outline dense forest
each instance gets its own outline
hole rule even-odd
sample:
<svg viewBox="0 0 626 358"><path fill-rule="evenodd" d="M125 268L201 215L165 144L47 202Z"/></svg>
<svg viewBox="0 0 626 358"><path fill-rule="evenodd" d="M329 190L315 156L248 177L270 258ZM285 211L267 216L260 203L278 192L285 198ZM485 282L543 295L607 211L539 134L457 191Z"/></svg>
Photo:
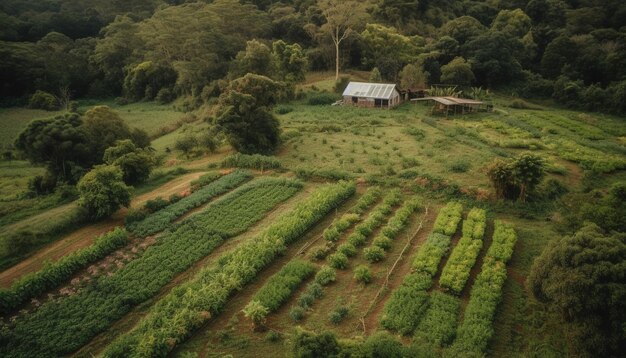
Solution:
<svg viewBox="0 0 626 358"><path fill-rule="evenodd" d="M193 109L216 98L225 88L227 79L250 72L268 75L279 80L297 81L304 70L334 69L336 57L339 67L365 70L378 69L384 81L400 82L402 75L413 77L404 84L429 85L443 83L504 89L515 95L532 98L552 98L563 105L582 109L618 113L626 113L626 5L620 0L489 0L482 1L376 0L348 4L349 17L337 27L342 33L338 55L334 46L333 29L342 14L328 10L336 1L246 1L226 0L204 1L159 0L109 1L47 0L5 0L0 5L0 74L3 79L0 94L5 105L23 103L38 90L65 97L84 98L120 97L130 101L154 98L167 103L178 97L185 97L184 108Z"/></svg>

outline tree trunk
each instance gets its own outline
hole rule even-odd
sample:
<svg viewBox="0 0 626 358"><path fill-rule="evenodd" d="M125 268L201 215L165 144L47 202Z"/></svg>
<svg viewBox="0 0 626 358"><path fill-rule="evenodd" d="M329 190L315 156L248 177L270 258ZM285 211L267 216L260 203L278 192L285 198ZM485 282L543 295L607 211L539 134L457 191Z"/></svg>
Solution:
<svg viewBox="0 0 626 358"><path fill-rule="evenodd" d="M338 80L339 78L339 41L337 41L335 42L336 56L336 78L334 79Z"/></svg>

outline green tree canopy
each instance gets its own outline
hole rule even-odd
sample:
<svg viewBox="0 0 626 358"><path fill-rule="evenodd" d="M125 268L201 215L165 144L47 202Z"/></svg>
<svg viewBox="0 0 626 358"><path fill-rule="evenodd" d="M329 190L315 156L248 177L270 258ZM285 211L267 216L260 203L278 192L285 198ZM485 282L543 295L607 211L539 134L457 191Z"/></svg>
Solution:
<svg viewBox="0 0 626 358"><path fill-rule="evenodd" d="M110 216L122 206L127 207L130 203L130 189L123 181L123 175L121 170L118 166L110 165L101 165L95 167L81 178L78 183L77 188L80 194L80 205L86 209L90 218L96 220Z"/></svg>
<svg viewBox="0 0 626 358"><path fill-rule="evenodd" d="M85 113L83 117L84 121L84 128L88 138L90 146L92 149L93 163L100 163L106 149L114 145L119 140L132 138L132 133L129 127L118 114L109 107L104 105L93 107Z"/></svg>
<svg viewBox="0 0 626 358"><path fill-rule="evenodd" d="M481 24L478 20L470 16L462 16L449 21L442 26L440 30L441 35L446 35L451 37L457 41L458 43L462 45L471 40L483 34L487 31L486 27Z"/></svg>
<svg viewBox="0 0 626 358"><path fill-rule="evenodd" d="M237 151L245 153L269 153L275 150L280 142L280 126L278 121L272 113L270 108L275 104L283 85L264 76L248 74L243 77L232 81L226 91L220 96L218 113L215 123L218 129L225 134L228 141Z"/></svg>
<svg viewBox="0 0 626 358"><path fill-rule="evenodd" d="M467 86L471 85L475 78L470 64L462 57L457 57L449 63L441 67L441 80L443 83L459 85L463 86Z"/></svg>
<svg viewBox="0 0 626 358"><path fill-rule="evenodd" d="M379 66L381 62L392 58L398 60L402 66L415 61L420 53L424 51L425 40L419 36L406 36L399 33L395 28L377 24L367 24L364 31L361 34L361 39L364 46L363 51L363 64L371 66Z"/></svg>
<svg viewBox="0 0 626 358"><path fill-rule="evenodd" d="M623 275L626 271L626 238L625 234L606 235L597 225L589 224L581 229L572 236L554 240L550 244L534 262L528 280L528 284L535 298L548 305L552 309L561 314L573 336L571 342L578 348L580 355L599 356L620 356L626 346L626 338L624 334L624 324L626 320L626 286Z"/></svg>
<svg viewBox="0 0 626 358"><path fill-rule="evenodd" d="M521 38L530 31L532 24L530 17L520 9L513 10L503 10L498 13L492 24L491 29L507 34L514 37Z"/></svg>
<svg viewBox="0 0 626 358"><path fill-rule="evenodd" d="M272 53L276 63L276 68L281 79L290 82L300 82L305 79L305 75L308 65L308 61L305 53L300 45L296 43L290 45L281 40L273 42L272 49Z"/></svg>
<svg viewBox="0 0 626 358"><path fill-rule="evenodd" d="M124 182L129 185L134 185L145 181L149 176L156 163L153 153L148 149L142 149L137 147L132 140L127 139L118 141L115 145L106 149L103 158L105 163L118 166L122 170Z"/></svg>
<svg viewBox="0 0 626 358"><path fill-rule="evenodd" d="M256 40L251 40L246 43L246 48L244 51L240 51L231 65L230 76L233 78L237 78L243 76L248 73L252 73L267 76L271 76L274 69L273 66L273 60L271 51L269 47L260 41Z"/></svg>
<svg viewBox="0 0 626 358"><path fill-rule="evenodd" d="M48 119L33 120L19 135L15 143L15 147L23 152L28 160L34 163L41 163L47 165L48 169L53 176L71 182L75 182L77 172L91 164L90 154L90 140L83 126L83 122L77 114L67 114Z"/></svg>

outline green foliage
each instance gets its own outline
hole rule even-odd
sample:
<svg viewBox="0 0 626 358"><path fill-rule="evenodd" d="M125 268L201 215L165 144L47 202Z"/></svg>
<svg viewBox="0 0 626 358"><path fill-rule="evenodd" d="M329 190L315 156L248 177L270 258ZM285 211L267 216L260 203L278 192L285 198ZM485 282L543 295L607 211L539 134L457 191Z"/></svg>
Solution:
<svg viewBox="0 0 626 358"><path fill-rule="evenodd" d="M419 272L423 272L432 276L434 276L438 269L439 263L443 257L448 251L451 240L449 236L433 232L430 234L413 261L413 269Z"/></svg>
<svg viewBox="0 0 626 358"><path fill-rule="evenodd" d="M325 331L319 334L317 334L299 329L297 329L295 335L292 340L291 349L290 353L293 358L331 357L335 355L339 352L339 344L335 335L330 331Z"/></svg>
<svg viewBox="0 0 626 358"><path fill-rule="evenodd" d="M346 256L347 257L352 257L356 255L357 251L356 247L352 244L348 242L342 244L337 247L337 252L342 254Z"/></svg>
<svg viewBox="0 0 626 358"><path fill-rule="evenodd" d="M339 306L329 313L329 320L332 324L337 325L342 322L344 318L348 316L349 310L347 307L343 306Z"/></svg>
<svg viewBox="0 0 626 358"><path fill-rule="evenodd" d="M345 269L347 268L349 259L348 258L345 254L340 252L336 252L328 257L328 262L331 267L337 269Z"/></svg>
<svg viewBox="0 0 626 358"><path fill-rule="evenodd" d="M342 94L345 90L350 81L350 77L348 76L340 76L339 78L335 80L335 83L333 88L333 92L338 94Z"/></svg>
<svg viewBox="0 0 626 358"><path fill-rule="evenodd" d="M440 279L440 286L459 296L470 276L470 271L474 265L482 247L483 243L483 237L486 225L486 215L483 209L473 208L468 215L467 219L463 222L463 235L455 247L450 256L445 267L443 269Z"/></svg>
<svg viewBox="0 0 626 358"><path fill-rule="evenodd" d="M421 273L412 273L407 275L400 286L394 291L389 299L385 304L383 314L380 321L381 325L385 328L406 335L411 334L423 316L427 309L429 296L426 291L432 284L432 276Z"/></svg>
<svg viewBox="0 0 626 358"><path fill-rule="evenodd" d="M383 81L381 74L377 67L374 67L370 73L369 82L374 83L382 83Z"/></svg>
<svg viewBox="0 0 626 358"><path fill-rule="evenodd" d="M462 57L456 57L449 63L441 67L441 82L448 84L453 84L463 86L470 86L475 79L472 69L471 65Z"/></svg>
<svg viewBox="0 0 626 358"><path fill-rule="evenodd" d="M96 106L85 112L83 117L85 132L87 136L91 150L91 154L95 158L94 162L98 164L103 157L106 149L116 145L117 140L133 139L133 134L130 128L119 115L119 114L107 106ZM139 147L139 143L134 144Z"/></svg>
<svg viewBox="0 0 626 358"><path fill-rule="evenodd" d="M271 107L275 104L278 98L278 92L283 88L281 84L266 77L252 74L247 75L232 81L226 90L219 98L219 108L215 123L218 129L225 134L228 141L237 151L248 154L261 153L272 153L280 143L280 124L271 111Z"/></svg>
<svg viewBox="0 0 626 358"><path fill-rule="evenodd" d="M427 77L422 68L414 64L408 63L402 70L399 74L400 80L400 87L403 89L414 89L425 88L427 85Z"/></svg>
<svg viewBox="0 0 626 358"><path fill-rule="evenodd" d="M271 76L273 69L273 60L271 51L269 47L263 43L257 40L247 41L245 51L240 51L233 62L231 63L229 77L236 78L243 76L248 73L252 73L267 76Z"/></svg>
<svg viewBox="0 0 626 358"><path fill-rule="evenodd" d="M15 142L16 149L22 151L27 159L33 163L45 164L52 176L74 183L79 179L74 177L75 171L88 166L91 162L89 149L92 144L89 139L83 127L83 122L77 114L67 114L48 119L33 120L28 125L19 135Z"/></svg>
<svg viewBox="0 0 626 358"><path fill-rule="evenodd" d="M623 231L626 226L626 184L624 181L613 184L607 193L601 193L596 190L587 193L568 196L566 200L566 217L570 226L576 229L580 228L585 222L590 221L608 231L612 230L619 231Z"/></svg>
<svg viewBox="0 0 626 358"><path fill-rule="evenodd" d="M125 139L117 142L115 146L107 148L104 153L103 159L106 164L118 166L122 170L124 182L129 185L135 185L143 182L149 177L150 173L156 164L156 160L153 153L148 149L137 148L135 144L130 139Z"/></svg>
<svg viewBox="0 0 626 358"><path fill-rule="evenodd" d="M296 240L332 210L338 206L356 191L355 183L339 183L318 188L305 200L301 202L289 213L279 218L254 240L250 240L219 259L220 264L202 269L192 279L176 288L155 305L149 314L132 331L121 337L108 347L104 354L112 356L133 354L139 350L166 353L175 347L167 342L180 342L212 316L222 309L230 295L250 281L278 255L283 251L285 246ZM144 337L153 337L148 344Z"/></svg>
<svg viewBox="0 0 626 358"><path fill-rule="evenodd" d="M385 256L385 251L381 248L377 246L373 246L366 248L363 250L363 254L366 260L372 263L378 262L383 260Z"/></svg>
<svg viewBox="0 0 626 358"><path fill-rule="evenodd" d="M89 216L92 220L96 220L110 216L122 206L127 207L130 203L130 189L123 181L123 176L122 172L117 166L97 166L89 172L78 182L77 187L80 194L80 205L87 210Z"/></svg>
<svg viewBox="0 0 626 358"><path fill-rule="evenodd" d="M357 282L361 283L366 284L370 283L372 279L372 275L370 270L368 266L364 265L358 265L354 270L354 278Z"/></svg>
<svg viewBox="0 0 626 358"><path fill-rule="evenodd" d="M138 101L143 99L150 100L154 99L161 90L173 87L177 79L177 75L173 68L157 64L151 61L145 61L129 69L124 79L123 90L126 97L134 101Z"/></svg>
<svg viewBox="0 0 626 358"><path fill-rule="evenodd" d="M221 163L221 167L226 168L232 167L254 169L258 170L279 169L282 167L281 163L278 158L271 156L266 156L258 154L248 155L246 154L236 153L225 158Z"/></svg>
<svg viewBox="0 0 626 358"><path fill-rule="evenodd" d="M462 204L455 202L450 202L443 208L440 211L435 222L433 232L438 233L449 236L452 236L457 230L458 225L461 220L462 208L463 210Z"/></svg>
<svg viewBox="0 0 626 358"><path fill-rule="evenodd" d="M455 336L457 324L457 317L460 310L460 299L441 292L431 292L429 307L420 323L416 328L414 338L417 342L429 344L440 347L446 346L452 342Z"/></svg>
<svg viewBox="0 0 626 358"><path fill-rule="evenodd" d="M329 105L337 101L338 99L337 95L330 93L322 92L320 93L314 93L309 95L307 101L308 105L315 105L313 106L322 105Z"/></svg>
<svg viewBox="0 0 626 358"><path fill-rule="evenodd" d="M43 91L37 90L30 98L28 104L29 108L38 109L42 109L48 111L54 111L59 109L59 104L57 99L51 94Z"/></svg>
<svg viewBox="0 0 626 358"><path fill-rule="evenodd" d="M289 315L291 319L297 322L302 320L304 317L305 312L304 308L303 308L299 306L294 306L296 307L292 307L289 312Z"/></svg>
<svg viewBox="0 0 626 358"><path fill-rule="evenodd" d="M336 271L334 268L327 266L321 266L323 267L319 270L315 276L315 282L318 283L323 286L327 285L335 281L336 279Z"/></svg>
<svg viewBox="0 0 626 358"><path fill-rule="evenodd" d="M191 190L193 192L194 192L205 186L212 183L223 176L224 175L218 172L209 172L205 174L204 174L197 179L190 182Z"/></svg>
<svg viewBox="0 0 626 358"><path fill-rule="evenodd" d="M117 227L112 231L101 236L96 239L93 244L86 248L78 250L61 258L60 260L53 263L47 262L41 270L25 275L11 285L10 289L0 289L0 308L3 313L8 313L25 303L29 300L57 287L65 282L80 270L95 262L127 244L129 241L126 231Z"/></svg>
<svg viewBox="0 0 626 358"><path fill-rule="evenodd" d="M311 276L315 272L315 267L311 264L302 260L294 260L285 265L279 272L271 276L268 280L254 296L251 302L257 301L267 308L268 312L274 312L288 299L303 281Z"/></svg>
<svg viewBox="0 0 626 358"><path fill-rule="evenodd" d="M206 203L217 196L225 193L252 178L251 173L244 171L235 171L216 180L175 203L147 216L144 220L132 223L127 226L128 230L137 236L144 237L155 233L165 229L177 218L190 210ZM247 190L253 190L249 185Z"/></svg>
<svg viewBox="0 0 626 358"><path fill-rule="evenodd" d="M588 224L571 236L553 240L534 262L528 280L528 285L536 299L547 305L565 320L568 333L572 335L576 352L580 354L609 356L619 355L624 343L623 325L626 320L626 289L623 283L623 276L626 259L626 242L623 234L606 235L597 225Z"/></svg>
<svg viewBox="0 0 626 358"><path fill-rule="evenodd" d="M545 175L545 161L539 156L529 153L524 153L517 157L505 161L498 159L491 163L487 169L487 175L495 188L497 196L503 198L513 198L517 197L520 201L525 201L528 195L532 193Z"/></svg>
<svg viewBox="0 0 626 358"><path fill-rule="evenodd" d="M71 296L45 303L34 313L25 317L14 326L14 334L0 349L1 354L8 357L19 356L60 355L76 350L130 311L133 307L155 295L176 276L210 253L227 239L245 231L279 203L294 195L301 187L300 183L281 179L265 178L231 193L210 204L202 211L186 219L169 233L164 234L140 256L110 276L104 275L98 279L97 284L88 287ZM170 304L177 314L177 320L184 319L196 323L203 319L206 308L192 314L190 310L179 310ZM268 230L282 238L287 237L283 230L303 230L302 226L288 225L280 220ZM206 297L203 290L188 289L183 285L173 291L172 296L187 292L199 293L205 301ZM304 222L305 218L294 212L288 224ZM219 288L208 290L214 294L224 293L227 285L220 283ZM240 265L242 257L235 256L236 265L249 274L249 267ZM256 247L258 241L253 241L254 247L251 252L262 254ZM233 264L225 264L219 270L230 270ZM271 239L271 250L280 250ZM177 304L183 302L177 295L174 300ZM239 280L232 280L229 285L238 285ZM192 280L186 284L199 284ZM181 326L170 325L178 330ZM267 240L264 247L270 246Z"/></svg>
<svg viewBox="0 0 626 358"><path fill-rule="evenodd" d="M260 302L255 300L249 302L243 310L244 315L252 321L255 327L261 326L265 323L266 317L270 310Z"/></svg>
<svg viewBox="0 0 626 358"><path fill-rule="evenodd" d="M276 63L277 70L281 78L282 79L288 82L300 82L304 81L306 72L308 65L308 61L305 53L301 46L297 43L289 45L279 39L272 44L272 54Z"/></svg>
<svg viewBox="0 0 626 358"><path fill-rule="evenodd" d="M516 232L508 225L496 220L492 244L485 257L481 271L473 285L470 295L470 300L465 310L463 321L457 330L457 337L451 348L452 355L461 352L481 355L485 353L494 331L492 324L499 303L502 295L502 288L507 277L506 264L511 256L513 247L516 241Z"/></svg>

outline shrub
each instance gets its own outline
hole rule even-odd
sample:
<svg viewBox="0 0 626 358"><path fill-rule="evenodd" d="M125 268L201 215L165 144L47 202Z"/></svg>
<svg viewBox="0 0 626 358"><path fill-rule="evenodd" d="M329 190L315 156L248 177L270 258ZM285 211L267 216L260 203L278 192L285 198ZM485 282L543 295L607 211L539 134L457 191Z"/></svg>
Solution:
<svg viewBox="0 0 626 358"><path fill-rule="evenodd" d="M271 312L276 311L292 294L302 282L313 274L315 269L313 265L303 260L293 260L286 265L277 273L271 276L268 280L255 295L251 301L258 301Z"/></svg>
<svg viewBox="0 0 626 358"><path fill-rule="evenodd" d="M349 83L350 81L350 77L348 76L340 76L336 81L333 88L333 91L338 94L342 94Z"/></svg>
<svg viewBox="0 0 626 358"><path fill-rule="evenodd" d="M54 111L60 108L58 101L52 94L39 90L38 90L29 98L29 107L35 109L40 109L48 111Z"/></svg>
<svg viewBox="0 0 626 358"><path fill-rule="evenodd" d="M438 269L439 263L449 248L451 238L448 236L436 233L431 233L424 244L420 249L413 262L413 268L417 271L425 273L434 276Z"/></svg>
<svg viewBox="0 0 626 358"><path fill-rule="evenodd" d="M348 308L344 306L340 306L333 310L329 315L329 320L332 324L337 325L347 316L349 312Z"/></svg>
<svg viewBox="0 0 626 358"><path fill-rule="evenodd" d="M470 163L466 161L462 160L460 160L452 163L449 168L450 171L456 173L464 173L468 171L470 167Z"/></svg>
<svg viewBox="0 0 626 358"><path fill-rule="evenodd" d="M328 93L321 92L323 93L316 93L309 95L308 102L307 100L308 105L329 105L337 101L338 97L334 94Z"/></svg>
<svg viewBox="0 0 626 358"><path fill-rule="evenodd" d="M158 103L162 104L166 104L172 102L175 98L176 100L176 95L174 91L172 89L168 88L161 88L157 93L155 99Z"/></svg>
<svg viewBox="0 0 626 358"><path fill-rule="evenodd" d="M295 321L301 321L304 317L305 311L302 307L298 306L294 306L296 307L291 308L289 312L289 316Z"/></svg>
<svg viewBox="0 0 626 358"><path fill-rule="evenodd" d="M459 223L461 220L461 216L463 207L460 203L454 202L450 202L443 208L440 211L435 222L433 230L434 233L440 233L449 236L453 235L456 231Z"/></svg>
<svg viewBox="0 0 626 358"><path fill-rule="evenodd" d="M130 188L122 181L122 171L116 166L104 165L95 167L89 172L78 182L77 187L80 193L80 205L87 210L90 218L96 220L109 216L123 206L127 208L130 203Z"/></svg>
<svg viewBox="0 0 626 358"><path fill-rule="evenodd" d="M281 334L278 332L271 330L266 334L265 339L270 342L277 342L281 340L282 338Z"/></svg>
<svg viewBox="0 0 626 358"><path fill-rule="evenodd" d="M289 113L293 111L293 107L284 105L280 105L275 108L275 112L278 114L283 115Z"/></svg>
<svg viewBox="0 0 626 358"><path fill-rule="evenodd" d="M372 245L376 246L386 251L387 250L391 248L392 244L393 241L388 237L384 235L379 235L373 240Z"/></svg>
<svg viewBox="0 0 626 358"><path fill-rule="evenodd" d="M317 273L315 277L315 282L318 283L323 286L327 285L335 281L336 279L336 270L331 267L327 266L323 266Z"/></svg>
<svg viewBox="0 0 626 358"><path fill-rule="evenodd" d="M250 301L243 310L244 315L251 320L255 328L257 328L265 323L266 317L269 312L268 308L264 306L258 301Z"/></svg>
<svg viewBox="0 0 626 358"><path fill-rule="evenodd" d="M305 291L305 294L309 294L315 298L320 298L323 294L323 288L320 284L316 282L311 282L307 287Z"/></svg>
<svg viewBox="0 0 626 358"><path fill-rule="evenodd" d="M378 262L383 260L385 256L385 251L381 248L377 246L373 246L365 249L364 250L364 256L369 262L373 263Z"/></svg>
<svg viewBox="0 0 626 358"><path fill-rule="evenodd" d="M356 281L365 284L371 282L372 277L371 272L368 266L362 265L360 265L355 268L354 273L354 277Z"/></svg>
<svg viewBox="0 0 626 358"><path fill-rule="evenodd" d="M352 257L356 255L357 251L356 247L350 243L344 243L337 248L337 252L341 253L347 257Z"/></svg>
<svg viewBox="0 0 626 358"><path fill-rule="evenodd" d="M310 257L315 260L323 260L330 252L330 247L326 245L320 245L318 246L313 248L310 252L309 257Z"/></svg>
<svg viewBox="0 0 626 358"><path fill-rule="evenodd" d="M308 293L305 293L301 295L298 300L298 305L303 308L309 308L315 300L315 297L312 295Z"/></svg>
<svg viewBox="0 0 626 358"><path fill-rule="evenodd" d="M329 256L328 259L330 266L336 269L343 269L347 268L348 264L348 258L345 254L338 252Z"/></svg>
<svg viewBox="0 0 626 358"><path fill-rule="evenodd" d="M161 197L157 197L157 198L146 201L144 205L144 209L148 211L149 213L153 213L164 208L169 205L169 202L165 200Z"/></svg>
<svg viewBox="0 0 626 358"><path fill-rule="evenodd" d="M133 224L134 223L145 219L149 214L145 209L140 209L130 208L127 212L127 213L124 219L125 221L125 225L128 226Z"/></svg>
<svg viewBox="0 0 626 358"><path fill-rule="evenodd" d="M236 153L238 154L231 155L227 157L222 161L221 165L223 168L234 167L252 169L261 170L274 169L278 169L282 167L280 161L275 157L268 156L257 154L251 154L253 155L246 154Z"/></svg>
<svg viewBox="0 0 626 358"><path fill-rule="evenodd" d="M191 191L193 192L213 182L218 179L222 176L222 174L218 172L209 172L199 177L198 179L191 181L190 186L191 184ZM172 200L169 201L172 202Z"/></svg>

